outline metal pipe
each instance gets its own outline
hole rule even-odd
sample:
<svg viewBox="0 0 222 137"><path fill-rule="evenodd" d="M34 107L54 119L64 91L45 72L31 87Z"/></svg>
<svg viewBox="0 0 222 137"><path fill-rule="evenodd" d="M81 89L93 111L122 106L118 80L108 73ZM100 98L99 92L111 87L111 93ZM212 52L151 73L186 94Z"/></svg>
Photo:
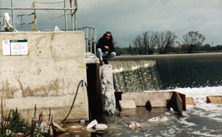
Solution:
<svg viewBox="0 0 222 137"><path fill-rule="evenodd" d="M74 31L74 20L73 19L74 17L72 13L72 10L70 10L71 18L72 31ZM70 0L70 8L72 8L72 0Z"/></svg>
<svg viewBox="0 0 222 137"><path fill-rule="evenodd" d="M66 32L68 28L67 24L67 20L66 7L66 0L64 0L64 9L65 21L65 28Z"/></svg>
<svg viewBox="0 0 222 137"><path fill-rule="evenodd" d="M37 28L36 22L37 24L36 17L36 10L34 10L34 11L33 15L34 13L33 20L33 31L36 31L37 30L36 26ZM35 1L33 4L33 8L35 8Z"/></svg>
<svg viewBox="0 0 222 137"><path fill-rule="evenodd" d="M21 16L21 30L23 30L23 26L22 21L23 23L22 18L24 16ZM18 16L17 15L17 17L18 17Z"/></svg>
<svg viewBox="0 0 222 137"><path fill-rule="evenodd" d="M77 16L76 12L78 8L77 0L74 1L75 5L75 9L74 13L75 25L75 31L77 31Z"/></svg>
<svg viewBox="0 0 222 137"><path fill-rule="evenodd" d="M15 26L14 13L13 4L13 0L11 0L11 4L12 16L12 22L14 30L15 30Z"/></svg>
<svg viewBox="0 0 222 137"><path fill-rule="evenodd" d="M96 50L96 37L97 33L96 35L96 29L94 27L93 31L94 29L94 52L95 56L97 51Z"/></svg>
<svg viewBox="0 0 222 137"><path fill-rule="evenodd" d="M94 42L92 39L86 38L86 40L93 42Z"/></svg>
<svg viewBox="0 0 222 137"><path fill-rule="evenodd" d="M22 16L30 16L34 14L35 13L30 13L32 14L21 14L17 15L17 17Z"/></svg>
<svg viewBox="0 0 222 137"><path fill-rule="evenodd" d="M84 27L85 36L85 40L86 52L88 52L88 48L87 39L87 29L88 28Z"/></svg>
<svg viewBox="0 0 222 137"><path fill-rule="evenodd" d="M0 8L0 10L13 10L11 9L16 10L75 10L78 8L64 8L66 9L62 8Z"/></svg>
<svg viewBox="0 0 222 137"><path fill-rule="evenodd" d="M92 47L91 34L91 29L89 29L89 36L90 42L89 40L90 44L90 51L92 54Z"/></svg>

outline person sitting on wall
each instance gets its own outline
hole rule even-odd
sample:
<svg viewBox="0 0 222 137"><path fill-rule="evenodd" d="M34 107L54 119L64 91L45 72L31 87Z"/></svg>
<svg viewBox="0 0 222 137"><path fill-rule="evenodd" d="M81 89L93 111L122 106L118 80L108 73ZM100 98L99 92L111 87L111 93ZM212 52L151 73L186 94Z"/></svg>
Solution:
<svg viewBox="0 0 222 137"><path fill-rule="evenodd" d="M117 55L116 54L114 51L113 38L111 34L111 32L107 31L99 40L96 46L97 46L97 57L99 58L100 64L101 65L105 64L103 63L108 64L108 62L107 61L113 57Z"/></svg>

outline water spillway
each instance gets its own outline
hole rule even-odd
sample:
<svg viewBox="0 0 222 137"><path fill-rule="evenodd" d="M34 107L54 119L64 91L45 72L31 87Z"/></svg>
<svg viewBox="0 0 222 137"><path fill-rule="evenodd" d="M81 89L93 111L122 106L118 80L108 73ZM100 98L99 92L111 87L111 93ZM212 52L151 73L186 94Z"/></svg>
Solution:
<svg viewBox="0 0 222 137"><path fill-rule="evenodd" d="M183 88L188 87L199 87L214 86L218 86L222 84L222 53L198 53L196 54L181 54L159 55L154 55L132 56L120 56L113 58L109 63L113 66L114 84L116 92L141 92L147 90L158 90L173 89L179 87Z"/></svg>

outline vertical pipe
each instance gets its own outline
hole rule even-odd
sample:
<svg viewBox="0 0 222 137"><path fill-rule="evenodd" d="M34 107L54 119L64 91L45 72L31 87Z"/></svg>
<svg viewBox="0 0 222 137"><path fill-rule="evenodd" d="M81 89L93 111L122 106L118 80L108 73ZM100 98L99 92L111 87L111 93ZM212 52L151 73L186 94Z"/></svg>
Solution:
<svg viewBox="0 0 222 137"><path fill-rule="evenodd" d="M68 27L67 26L67 20L66 7L66 0L64 0L64 10L65 22L65 28L66 32Z"/></svg>
<svg viewBox="0 0 222 137"><path fill-rule="evenodd" d="M72 31L74 31L74 19L73 21L74 15L71 13L73 13L72 10L70 10L71 18ZM72 6L72 0L70 0L70 8L74 8ZM75 0L73 0L73 1L74 1Z"/></svg>
<svg viewBox="0 0 222 137"><path fill-rule="evenodd" d="M77 13L76 11L74 17L75 19L75 31L77 31ZM77 0L73 0L75 1L75 6L76 10L78 9Z"/></svg>
<svg viewBox="0 0 222 137"><path fill-rule="evenodd" d="M15 26L14 13L13 4L13 0L11 0L11 4L12 12L12 22L14 30L15 30Z"/></svg>
<svg viewBox="0 0 222 137"><path fill-rule="evenodd" d="M23 23L22 25L23 20L22 19L22 15L21 17L21 32L23 29Z"/></svg>
<svg viewBox="0 0 222 137"><path fill-rule="evenodd" d="M97 33L96 35L96 29L94 27L94 41L93 39L94 43L93 41L94 45L94 53L96 56L96 51L97 53L96 48L96 37Z"/></svg>
<svg viewBox="0 0 222 137"><path fill-rule="evenodd" d="M75 31L77 31L77 14L76 16L77 13L74 14L75 22Z"/></svg>
<svg viewBox="0 0 222 137"><path fill-rule="evenodd" d="M36 14L36 10L34 9L34 22L33 21L34 25L35 30L34 31L38 30L37 29L37 25ZM35 9L35 3L34 3L33 7L34 5L34 7Z"/></svg>
<svg viewBox="0 0 222 137"><path fill-rule="evenodd" d="M90 49L91 54L92 52L92 42L91 39L92 41L91 34L91 28L89 28L89 37Z"/></svg>
<svg viewBox="0 0 222 137"><path fill-rule="evenodd" d="M88 52L88 48L87 35L87 27L84 27L85 37L86 50L86 52Z"/></svg>

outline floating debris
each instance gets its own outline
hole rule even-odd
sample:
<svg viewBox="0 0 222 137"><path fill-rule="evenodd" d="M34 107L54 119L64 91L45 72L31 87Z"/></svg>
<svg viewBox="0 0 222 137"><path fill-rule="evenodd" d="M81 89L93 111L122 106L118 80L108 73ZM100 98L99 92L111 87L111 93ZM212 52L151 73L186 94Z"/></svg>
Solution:
<svg viewBox="0 0 222 137"><path fill-rule="evenodd" d="M169 119L165 116L159 115L161 116L155 117L154 117L148 120L149 121L155 121L153 122L158 121L167 121Z"/></svg>
<svg viewBox="0 0 222 137"><path fill-rule="evenodd" d="M80 122L80 124L85 124L85 120L83 119L81 119Z"/></svg>
<svg viewBox="0 0 222 137"><path fill-rule="evenodd" d="M109 127L105 124L98 124L97 120L93 120L92 122L88 124L87 129L88 131L93 130L91 131L96 130L105 130Z"/></svg>
<svg viewBox="0 0 222 137"><path fill-rule="evenodd" d="M142 127L141 124L138 123L134 121L132 121L127 124L129 128L134 130Z"/></svg>

